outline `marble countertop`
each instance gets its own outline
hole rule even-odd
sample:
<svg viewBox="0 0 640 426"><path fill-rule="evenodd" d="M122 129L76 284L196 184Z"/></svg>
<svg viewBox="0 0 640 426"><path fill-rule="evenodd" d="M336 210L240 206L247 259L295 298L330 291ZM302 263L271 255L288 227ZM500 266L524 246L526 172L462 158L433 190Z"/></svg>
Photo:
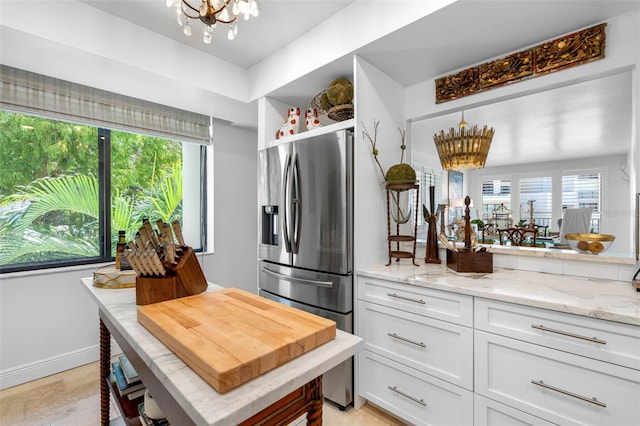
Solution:
<svg viewBox="0 0 640 426"><path fill-rule="evenodd" d="M404 283L418 286L525 305L640 326L640 293L628 282L570 276L518 270L495 268L493 273L457 273L444 265L428 264L417 267L407 263L394 263L390 266L378 265L360 269L356 272L361 275Z"/></svg>
<svg viewBox="0 0 640 426"><path fill-rule="evenodd" d="M235 425L272 404L281 398L354 355L363 339L338 330L335 339L274 369L222 395L216 391L137 321L137 308L135 302L135 288L115 289L107 289L94 287L90 278L82 278L82 284L89 292L101 311L114 325L153 373L196 424L203 425ZM210 283L207 291L215 291L223 288Z"/></svg>

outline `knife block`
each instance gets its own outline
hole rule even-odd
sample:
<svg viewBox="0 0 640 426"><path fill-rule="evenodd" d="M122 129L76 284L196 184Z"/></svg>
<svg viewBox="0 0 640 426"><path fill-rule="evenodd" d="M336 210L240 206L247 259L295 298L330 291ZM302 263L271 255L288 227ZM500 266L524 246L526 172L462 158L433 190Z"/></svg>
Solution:
<svg viewBox="0 0 640 426"><path fill-rule="evenodd" d="M184 247L183 252L177 265L166 267L166 276L162 277L146 277L140 276L136 277L136 305L145 305L197 294L204 292L208 286L203 272L192 248L190 247Z"/></svg>

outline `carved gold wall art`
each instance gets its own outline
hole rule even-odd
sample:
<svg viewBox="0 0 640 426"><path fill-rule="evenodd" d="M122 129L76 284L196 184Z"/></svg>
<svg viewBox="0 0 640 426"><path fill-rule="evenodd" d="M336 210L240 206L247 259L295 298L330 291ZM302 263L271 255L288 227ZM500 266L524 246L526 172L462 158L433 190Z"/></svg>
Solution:
<svg viewBox="0 0 640 426"><path fill-rule="evenodd" d="M484 91L529 78L535 77L604 58L606 41L605 32L606 22L596 26L563 36L522 51L511 54L499 59L473 67L436 79L435 83L436 97L436 103L441 103Z"/></svg>

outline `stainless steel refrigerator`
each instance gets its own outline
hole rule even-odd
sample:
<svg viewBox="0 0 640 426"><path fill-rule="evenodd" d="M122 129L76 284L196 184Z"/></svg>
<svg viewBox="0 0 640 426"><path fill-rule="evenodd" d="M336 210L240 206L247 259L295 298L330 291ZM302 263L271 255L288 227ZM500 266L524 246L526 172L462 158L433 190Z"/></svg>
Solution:
<svg viewBox="0 0 640 426"><path fill-rule="evenodd" d="M259 295L334 320L338 329L353 333L353 175L353 136L350 130L342 130L281 144L259 152ZM353 361L349 360L325 374L323 380L323 390L325 398L344 408L353 402Z"/></svg>

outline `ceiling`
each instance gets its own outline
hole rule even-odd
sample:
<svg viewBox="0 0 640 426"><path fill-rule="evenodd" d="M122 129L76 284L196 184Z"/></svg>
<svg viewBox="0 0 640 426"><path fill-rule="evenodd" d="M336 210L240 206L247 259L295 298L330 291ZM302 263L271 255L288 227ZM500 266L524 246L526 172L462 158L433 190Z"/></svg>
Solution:
<svg viewBox="0 0 640 426"><path fill-rule="evenodd" d="M208 45L203 42L201 33L203 26L198 22L191 22L192 36L186 36L177 22L176 15L173 8L166 6L166 0L81 0L82 2L129 21L157 33L246 69L253 66L289 43L296 37L307 32L327 18L335 14L355 0L259 0L260 12L258 17L245 21L241 18L238 25L239 32L233 41L227 39L227 26L215 28L213 42ZM199 6L200 0L189 0L191 5Z"/></svg>
<svg viewBox="0 0 640 426"><path fill-rule="evenodd" d="M403 28L358 49L356 53L403 85L407 86L528 47L561 35L640 9L640 1L589 0L537 1L511 0L460 0ZM627 75L587 82L493 105L487 105L465 112L465 118L472 124L488 124L497 129L487 166L537 161L541 159L596 156L602 153L626 152L630 149L631 127L631 79ZM225 29L217 28L211 45L203 44L196 23L192 24L193 36L185 36L177 24L173 9L165 7L165 0L82 0L83 2L245 69L249 69L328 18L353 4L354 0L260 0L260 17L239 24L239 35L232 41L227 40ZM302 77L270 94L283 101L298 102L302 93L307 100L323 89L327 82L351 70L351 54L335 60L311 75ZM429 119L427 125L433 127L433 132L454 126L459 120L459 112ZM344 30L344 37L376 23L360 22Z"/></svg>

